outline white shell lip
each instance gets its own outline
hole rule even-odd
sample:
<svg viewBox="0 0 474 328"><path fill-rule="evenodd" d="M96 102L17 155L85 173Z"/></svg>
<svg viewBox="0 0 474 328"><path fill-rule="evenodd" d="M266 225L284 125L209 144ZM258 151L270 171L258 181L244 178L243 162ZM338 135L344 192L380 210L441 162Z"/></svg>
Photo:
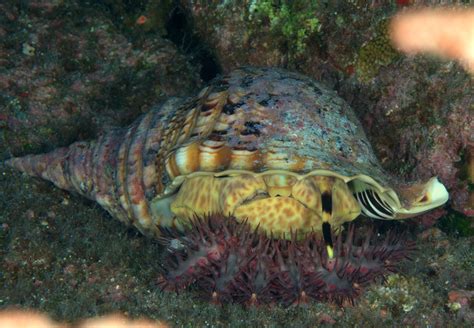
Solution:
<svg viewBox="0 0 474 328"><path fill-rule="evenodd" d="M439 181L437 177L434 177L428 182L426 191L430 195L431 199L431 203L435 206L439 206L447 202L449 198L449 194L445 186Z"/></svg>
<svg viewBox="0 0 474 328"><path fill-rule="evenodd" d="M423 213L445 204L449 198L449 194L445 186L439 181L437 177L432 177L427 183L424 191L430 200L428 204L424 205L422 204L414 206L410 208L400 208L397 212L401 218L407 218L415 216Z"/></svg>

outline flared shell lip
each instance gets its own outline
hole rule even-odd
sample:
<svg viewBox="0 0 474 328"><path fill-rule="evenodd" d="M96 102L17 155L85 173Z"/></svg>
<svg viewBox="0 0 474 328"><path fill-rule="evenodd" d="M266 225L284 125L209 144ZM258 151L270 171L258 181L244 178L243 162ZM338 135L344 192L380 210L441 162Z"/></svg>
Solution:
<svg viewBox="0 0 474 328"><path fill-rule="evenodd" d="M340 179L347 183L356 180L366 183L375 189L380 193L386 195L392 203L391 205L397 208L401 208L402 206L397 193L392 188L383 186L373 178L364 174L359 174L350 176L346 176L326 169L316 169L304 174L281 169L272 169L260 172L255 172L247 170L239 170L233 169L217 172L196 171L192 173L175 177L170 185L165 190L162 197L165 197L173 193L186 179L201 176L208 176L221 177L226 176L249 175L256 177L279 174L282 174L294 177L298 180L301 180L313 176L318 176L335 177Z"/></svg>

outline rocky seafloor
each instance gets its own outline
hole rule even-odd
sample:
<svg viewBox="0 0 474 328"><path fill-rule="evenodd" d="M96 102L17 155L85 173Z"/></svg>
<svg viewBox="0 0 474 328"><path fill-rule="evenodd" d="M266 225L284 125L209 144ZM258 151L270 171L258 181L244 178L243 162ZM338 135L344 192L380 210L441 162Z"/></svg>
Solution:
<svg viewBox="0 0 474 328"><path fill-rule="evenodd" d="M89 317L119 312L131 317L143 317L164 321L174 326L231 326L235 327L268 326L300 327L320 324L368 327L402 325L422 327L427 326L468 326L473 319L472 296L474 253L472 237L460 237L451 233L447 234L436 227L427 230L417 229L410 236L417 241L418 250L412 256L413 260L403 262L400 273L388 276L386 284L374 284L351 306L340 307L333 304L313 303L285 308L278 306L244 307L240 305L215 305L202 300L196 291L184 291L179 294L160 291L157 285L161 247L156 241L145 238L134 230L125 228L119 221L111 219L98 205L53 187L50 183L27 177L3 166L0 169L0 243L1 273L0 308L15 306L26 309L37 309L61 321L75 321Z"/></svg>
<svg viewBox="0 0 474 328"><path fill-rule="evenodd" d="M91 139L112 126L126 124L155 103L172 96L181 96L193 93L218 72L227 72L240 65L282 66L309 75L336 89L355 109L384 167L401 178L414 179L437 175L450 191L451 199L448 205L430 215L401 224L419 246L411 261L402 262L399 273L388 277L384 284L373 284L351 307L320 303L284 308L278 306L245 308L239 305L216 306L200 300L193 290L177 294L161 292L157 286L161 245L114 221L96 204L57 189L47 182L29 178L0 164L0 309L12 307L40 310L57 320L71 322L88 317L118 312L131 317L145 317L164 321L173 326L314 326L320 324L340 326L468 326L473 320L474 253L472 232L474 155L474 102L473 79L456 64L424 56L406 57L394 50L387 41L386 28L388 18L402 6L424 4L430 1L396 1L390 4L360 1L334 2L283 2L278 6L272 1L245 1L239 6L226 2L171 1L157 0L131 2L103 0L92 4L79 1L6 1L0 4L0 159L50 150L77 140Z"/></svg>

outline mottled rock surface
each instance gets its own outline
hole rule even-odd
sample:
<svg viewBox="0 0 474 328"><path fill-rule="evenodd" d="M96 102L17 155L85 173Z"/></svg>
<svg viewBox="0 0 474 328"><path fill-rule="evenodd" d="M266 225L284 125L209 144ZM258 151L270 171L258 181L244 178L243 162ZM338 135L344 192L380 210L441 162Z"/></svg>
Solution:
<svg viewBox="0 0 474 328"><path fill-rule="evenodd" d="M0 166L0 308L13 305L45 311L56 319L70 321L90 316L119 311L132 317L143 316L164 320L174 325L250 326L334 324L343 327L357 322L367 326L470 326L473 308L465 305L467 295L472 299L474 251L472 237L458 236L472 232L472 220L449 209L437 226L417 234L420 252L403 270L404 275L391 277L387 284L374 286L354 306L341 309L325 304L313 304L309 307L244 309L238 306L218 307L197 301L188 293L177 295L160 293L155 284L160 246L113 220L92 203ZM384 23L400 6L421 1L395 1L400 5L361 1L330 1L312 8L299 7L310 14L288 14L284 11L266 8L256 22L246 23L240 16L248 17L250 3L265 5L270 1L244 1L242 7L234 9L199 5L197 1L182 1L183 15L193 34L203 41L198 45L213 54L223 72L240 65L285 66L318 79L337 90L357 111L380 158L392 172L409 177L437 174L450 189L453 208L471 215L474 163L472 125L473 84L468 75L456 64L422 56L407 58L393 50L387 42ZM91 138L112 125L125 125L155 102L193 90L199 84L198 69L187 64L195 55L193 48L184 58L171 42L163 39L167 24L161 20L174 17L175 7L161 13L163 1L145 0L134 3L107 0L94 5L68 1L3 1L0 6L0 158L47 150L81 139ZM271 26L271 18L284 18L286 29ZM135 24L141 15L149 18L145 25ZM436 217L426 219L432 223L446 212L440 211ZM178 45L186 47L189 34ZM410 227L416 231L421 229L415 221ZM300 42L288 43L288 37Z"/></svg>
<svg viewBox="0 0 474 328"><path fill-rule="evenodd" d="M201 83L197 71L170 41L164 39L157 33L152 33L146 37L131 37L115 24L114 16L99 6L87 6L74 1L34 1L28 2L7 1L0 3L0 61L1 65L0 76L0 108L0 160L11 156L50 150L58 146L66 145L76 140L92 138L113 126L127 124L152 105L173 96L183 96L195 90Z"/></svg>

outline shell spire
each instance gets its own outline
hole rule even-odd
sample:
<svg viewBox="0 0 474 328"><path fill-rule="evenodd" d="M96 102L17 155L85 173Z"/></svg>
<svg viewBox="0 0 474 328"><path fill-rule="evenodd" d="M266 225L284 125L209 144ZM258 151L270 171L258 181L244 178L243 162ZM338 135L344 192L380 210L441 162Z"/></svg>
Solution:
<svg viewBox="0 0 474 328"><path fill-rule="evenodd" d="M74 187L64 173L64 165L68 157L69 149L72 145L69 147L63 147L46 154L33 155L29 155L22 157L9 159L5 161L5 164L31 176L40 177L53 183L58 187L70 191L75 191Z"/></svg>
<svg viewBox="0 0 474 328"><path fill-rule="evenodd" d="M75 192L99 203L113 215L126 223L130 223L131 219L122 205L120 199L120 178L119 174L121 163L129 159L124 156L117 158L121 150L129 143L124 138L128 134L126 130L114 130L101 137L96 141L74 143L67 147L56 149L48 153L8 159L5 164L29 175L42 178L51 182L58 187L65 190Z"/></svg>

